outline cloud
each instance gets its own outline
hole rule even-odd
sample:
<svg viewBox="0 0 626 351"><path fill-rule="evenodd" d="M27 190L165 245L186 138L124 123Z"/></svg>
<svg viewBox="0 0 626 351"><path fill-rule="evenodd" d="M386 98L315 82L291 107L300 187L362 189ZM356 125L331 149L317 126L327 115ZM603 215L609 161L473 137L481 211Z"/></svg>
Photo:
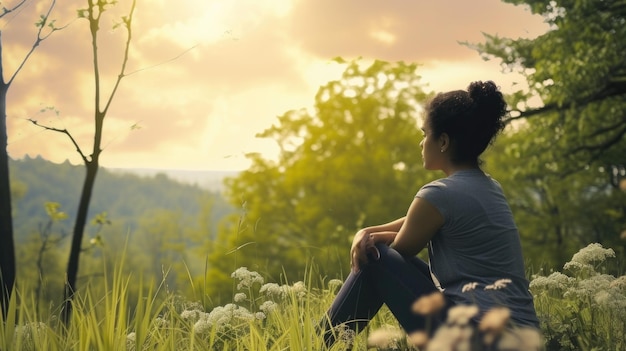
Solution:
<svg viewBox="0 0 626 351"><path fill-rule="evenodd" d="M432 89L444 89L460 84L464 86L480 72L484 77L492 67L481 64L476 52L459 45L458 41L480 42L484 32L506 36L533 36L546 29L541 20L518 8L495 0L468 1L344 0L187 0L179 2L168 0L138 1L133 24L133 38L127 72L110 107L105 124L103 163L109 166L137 166L157 168L231 168L245 166L244 153L272 151L271 141L255 139L255 135L275 123L276 117L291 109L310 107L318 86L341 75L341 66L330 62L332 57L396 60L424 63L424 77L433 82ZM67 0L58 4L52 15L59 25L71 24L41 43L10 89L8 104L9 153L13 157L40 155L57 163L68 159L79 164L80 159L66 136L41 130L25 119L35 118L57 128L67 128L76 138L85 152L89 154L93 140L94 82L89 32L86 19L76 19L76 10L84 6L84 0ZM29 6L1 20L5 77L17 67L35 39L35 22L47 9L45 1L28 1ZM104 84L102 109L118 74L125 34L123 28L112 28L127 11L130 1L121 1L105 15L100 32L99 59ZM60 113L46 110L49 105Z"/></svg>
<svg viewBox="0 0 626 351"><path fill-rule="evenodd" d="M333 57L337 56L352 57L364 56L394 61L400 60L414 62L422 62L433 60L459 61L477 53L459 45L458 41L480 42L483 38L481 32L515 37L524 36L534 36L543 32L546 27L540 17L531 15L529 11L525 13L513 5L505 4L498 0L464 1L455 0L419 1L391 0L387 1L369 0L302 0L297 2L291 17L292 36L305 50L310 51L321 57ZM512 19L524 22L523 26L513 25Z"/></svg>

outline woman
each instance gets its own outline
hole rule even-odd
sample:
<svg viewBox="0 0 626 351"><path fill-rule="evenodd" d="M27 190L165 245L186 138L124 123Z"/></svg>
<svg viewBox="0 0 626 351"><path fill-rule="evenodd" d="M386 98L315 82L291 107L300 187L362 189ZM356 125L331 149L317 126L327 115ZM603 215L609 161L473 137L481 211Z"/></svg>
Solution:
<svg viewBox="0 0 626 351"><path fill-rule="evenodd" d="M506 104L501 93L492 81L470 83L467 91L460 90L439 94L426 106L426 117L422 127L424 137L420 145L425 169L443 171L447 177L428 183L420 189L408 209L406 216L389 223L362 229L355 235L351 250L352 270L331 306L323 323L324 336L328 346L335 342L337 326L341 325L357 331L362 330L383 304L387 305L407 333L428 329L431 333L444 319L448 307L461 304L478 304L482 314L497 304L510 308L512 324L539 327L525 273L518 231L500 185L481 170L479 157L504 126L503 118L506 113ZM424 316L411 312L411 306L418 298L436 291L443 291L447 306L429 322ZM503 289L483 289L501 278L511 282ZM429 265L414 256L427 246L429 257ZM471 292L462 292L467 283L474 288Z"/></svg>

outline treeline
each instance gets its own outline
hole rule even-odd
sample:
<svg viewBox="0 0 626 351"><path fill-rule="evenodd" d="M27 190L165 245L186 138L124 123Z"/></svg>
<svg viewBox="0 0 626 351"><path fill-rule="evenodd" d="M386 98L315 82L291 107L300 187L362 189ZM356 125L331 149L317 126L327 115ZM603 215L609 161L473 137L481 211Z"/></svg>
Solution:
<svg viewBox="0 0 626 351"><path fill-rule="evenodd" d="M368 65L359 61L348 62L342 77L319 88L313 110L291 110L278 117L278 122L258 135L275 140L282 151L277 162L255 154L249 155L252 166L226 182L226 196L234 203L243 199L246 205L244 221L236 217L229 222L230 228L219 232L208 258L208 286L211 295L232 289L229 274L235 266L245 266L275 279L295 280L311 271L325 279L345 278L350 268L348 255L352 237L359 228L388 222L404 216L413 197L421 186L433 179L444 177L443 173L423 169L419 146L422 139L420 106L433 95L425 90L416 64L376 61ZM626 172L624 167L626 140L611 144L613 152L596 156L582 151L574 152L581 142L592 142L582 136L567 144L559 134L567 127L568 138L579 132L576 126L558 124L563 121L558 111L521 121L511 122L497 141L483 156L483 169L500 182L509 201L519 229L529 274L562 269L564 263L582 247L594 242L614 248L620 258L626 253ZM623 271L624 260L618 259L616 268ZM607 115L596 115L598 124ZM508 96L511 107L515 97Z"/></svg>
<svg viewBox="0 0 626 351"><path fill-rule="evenodd" d="M207 190L195 185L180 183L161 173L154 176L139 176L132 174L123 174L102 169L97 178L89 217L91 222L86 230L80 264L79 282L100 285L106 283L101 277L118 269L139 278L159 284L163 282L170 289L188 296L192 295L190 280L194 276L202 276L205 269L204 263L210 244L215 238L221 221L225 216L237 212L235 208L226 203L220 193ZM18 277L23 289L35 291L43 305L58 306L62 297L63 279L69 251L70 235L74 221L84 167L72 165L68 162L56 164L42 158L27 158L11 161L11 184L14 214ZM128 288L134 296L143 293L139 285L133 284Z"/></svg>
<svg viewBox="0 0 626 351"><path fill-rule="evenodd" d="M93 218L98 214L106 213L107 219L131 233L136 231L142 219L151 216L155 210L171 211L183 213L191 220L195 221L202 208L204 202L211 202L212 206L210 221L211 233L216 233L218 221L226 214L232 212L233 208L224 201L221 194L201 188L197 185L185 184L175 180L164 174L158 174L154 176L140 176L130 173L111 172L103 168L97 178L89 217ZM60 204L61 211L68 214L67 220L56 224L59 230L70 231L74 221L76 209L84 175L84 167L73 165L68 162L56 164L39 157L31 158L27 156L23 159L10 161L12 198L14 211L15 241L21 241L49 219L44 208L45 202L55 202Z"/></svg>

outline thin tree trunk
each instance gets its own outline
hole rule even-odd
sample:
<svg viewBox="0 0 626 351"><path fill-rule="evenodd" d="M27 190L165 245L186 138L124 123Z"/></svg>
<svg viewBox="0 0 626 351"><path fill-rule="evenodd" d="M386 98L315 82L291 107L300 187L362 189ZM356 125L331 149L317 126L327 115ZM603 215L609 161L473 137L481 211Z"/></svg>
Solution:
<svg viewBox="0 0 626 351"><path fill-rule="evenodd" d="M73 232L72 241L69 258L67 266L64 294L64 304L62 312L62 318L64 323L68 324L70 320L72 312L72 305L74 294L76 290L76 283L79 266L79 261L84 233L86 223L87 219L90 201L98 170L98 156L94 154L94 159L90 162L86 164L86 173Z"/></svg>
<svg viewBox="0 0 626 351"><path fill-rule="evenodd" d="M2 44L0 39L0 290L0 306L2 315L6 315L12 290L15 282L16 269L15 260L15 252L13 235L12 212L9 173L9 159L7 149L8 142L6 118L6 98L9 86L4 81L2 64L1 60L2 54Z"/></svg>

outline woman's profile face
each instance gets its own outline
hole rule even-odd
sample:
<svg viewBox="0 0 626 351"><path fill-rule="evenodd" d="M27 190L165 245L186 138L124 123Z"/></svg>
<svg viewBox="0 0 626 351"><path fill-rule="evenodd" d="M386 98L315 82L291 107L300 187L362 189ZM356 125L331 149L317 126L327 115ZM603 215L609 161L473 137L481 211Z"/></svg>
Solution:
<svg viewBox="0 0 626 351"><path fill-rule="evenodd" d="M429 125L428 116L423 124L421 129L423 133L423 138L420 144L422 149L422 153L423 165L425 169L432 170L436 170L441 169L442 152L441 152L438 138L434 136L432 131Z"/></svg>

